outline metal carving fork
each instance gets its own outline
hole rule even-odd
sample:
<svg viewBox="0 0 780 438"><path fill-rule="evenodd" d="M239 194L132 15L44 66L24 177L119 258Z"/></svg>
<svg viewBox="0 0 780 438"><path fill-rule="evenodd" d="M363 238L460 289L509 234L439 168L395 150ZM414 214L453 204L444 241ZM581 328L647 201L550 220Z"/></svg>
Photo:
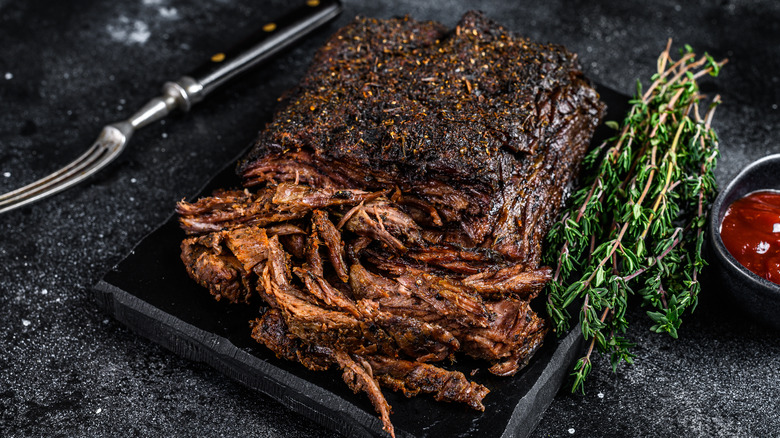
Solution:
<svg viewBox="0 0 780 438"><path fill-rule="evenodd" d="M177 81L164 84L161 96L153 99L127 120L105 126L97 140L85 153L63 168L35 182L0 196L0 214L37 201L71 187L104 168L122 152L135 130L161 119L176 109L187 111L211 92L234 77L261 63L337 16L341 11L340 0L306 0L305 4L276 21L264 24L261 31L230 51L213 55L208 63L190 75L184 76Z"/></svg>

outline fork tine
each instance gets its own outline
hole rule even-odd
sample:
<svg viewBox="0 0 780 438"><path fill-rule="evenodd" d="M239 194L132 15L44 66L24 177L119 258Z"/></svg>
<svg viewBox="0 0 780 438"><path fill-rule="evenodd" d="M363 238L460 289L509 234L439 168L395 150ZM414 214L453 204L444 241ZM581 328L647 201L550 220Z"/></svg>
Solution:
<svg viewBox="0 0 780 438"><path fill-rule="evenodd" d="M43 192L52 193L62 190L68 187L70 182L75 179L102 155L106 152L98 147L93 147L90 151L90 155L84 155L77 160L69 164L67 169L62 169L27 186L9 193L7 197L4 195L0 202L1 207L23 201Z"/></svg>
<svg viewBox="0 0 780 438"><path fill-rule="evenodd" d="M113 126L106 126L98 139L89 150L60 170L21 188L0 196L0 213L20 207L52 194L66 189L82 181L104 167L120 154L126 143L129 136Z"/></svg>
<svg viewBox="0 0 780 438"><path fill-rule="evenodd" d="M84 166L84 161L89 160L91 156L99 152L99 144L94 144L86 152L66 166L47 176L25 186L4 194L0 196L0 202L8 202L21 196L24 196L50 184L73 170Z"/></svg>

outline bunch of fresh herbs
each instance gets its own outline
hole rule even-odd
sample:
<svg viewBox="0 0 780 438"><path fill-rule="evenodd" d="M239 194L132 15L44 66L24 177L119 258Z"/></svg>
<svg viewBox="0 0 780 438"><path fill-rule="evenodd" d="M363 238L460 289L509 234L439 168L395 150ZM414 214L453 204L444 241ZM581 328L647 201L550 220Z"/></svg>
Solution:
<svg viewBox="0 0 780 438"><path fill-rule="evenodd" d="M554 276L548 287L547 310L557 332L563 335L570 327L574 314L578 315L580 329L589 346L586 354L575 365L573 391L583 388L583 383L591 368L591 356L594 350L609 354L614 370L621 361L632 362L631 343L624 336L628 323L626 313L628 297L635 294L641 298L653 323L652 330L676 337L684 311L695 309L700 290L699 277L705 262L701 255L707 212L717 190L713 172L718 156L717 137L710 125L720 96L713 97L705 111L700 111L703 99L696 80L705 75L717 76L724 62L717 62L708 54L698 58L687 45L677 60L671 59L671 40L658 59L658 69L648 89L643 91L640 81L629 112L622 124L607 122L618 134L590 152L584 160L584 186L570 197L569 206L548 235L545 263L554 267Z"/></svg>

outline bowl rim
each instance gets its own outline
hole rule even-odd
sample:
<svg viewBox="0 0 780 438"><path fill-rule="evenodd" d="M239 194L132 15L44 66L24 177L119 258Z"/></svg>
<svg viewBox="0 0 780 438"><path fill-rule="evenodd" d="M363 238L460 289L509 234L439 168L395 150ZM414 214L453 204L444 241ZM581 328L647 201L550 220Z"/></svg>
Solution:
<svg viewBox="0 0 780 438"><path fill-rule="evenodd" d="M769 162L777 162L780 168L780 153L768 155L754 161L742 169L728 184L725 189L719 193L710 210L709 221L710 232L715 248L716 256L722 258L733 269L740 273L745 279L779 295L780 295L780 284L774 283L749 270L736 259L725 246L722 240L720 231L721 221L721 212L724 208L728 208L731 205L724 206L724 202L726 198L735 188L739 182L747 177L758 168ZM757 189L745 194L753 193L763 189ZM776 191L776 189L767 188L762 190L772 190Z"/></svg>

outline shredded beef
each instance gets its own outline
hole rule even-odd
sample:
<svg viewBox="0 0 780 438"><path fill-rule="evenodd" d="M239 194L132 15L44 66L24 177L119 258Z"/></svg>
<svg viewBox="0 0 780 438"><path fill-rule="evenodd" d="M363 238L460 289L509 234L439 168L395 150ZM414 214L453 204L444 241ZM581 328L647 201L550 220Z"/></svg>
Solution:
<svg viewBox="0 0 780 438"><path fill-rule="evenodd" d="M186 237L180 249L188 274L218 299L261 306L261 314L251 323L252 337L282 358L301 363L312 371L336 367L351 390L366 392L391 436L390 407L380 390L381 385L411 396L426 392L439 401L461 402L480 411L489 389L444 366L460 353L484 360L487 371L502 376L515 374L527 364L546 336L549 326L530 306L550 278L552 270L540 265L541 246L605 108L572 54L560 46L539 44L515 35L476 12L468 12L453 31L435 23L402 18L383 20L360 18L336 33L319 51L301 83L285 95L278 110L238 169L244 190L222 190L194 202L180 202L176 208Z"/></svg>

